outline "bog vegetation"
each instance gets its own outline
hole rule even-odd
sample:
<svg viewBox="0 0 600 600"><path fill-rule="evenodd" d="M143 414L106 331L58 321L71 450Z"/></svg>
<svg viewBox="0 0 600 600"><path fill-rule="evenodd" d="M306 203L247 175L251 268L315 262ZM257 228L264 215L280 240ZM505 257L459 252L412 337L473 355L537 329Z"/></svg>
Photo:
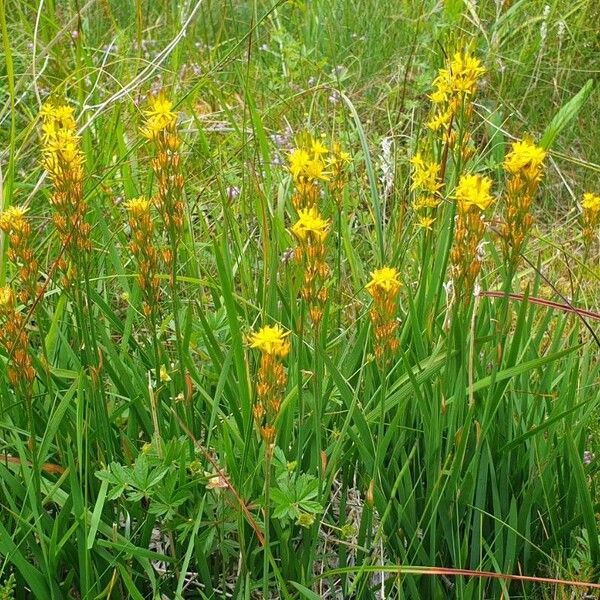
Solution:
<svg viewBox="0 0 600 600"><path fill-rule="evenodd" d="M0 598L306 598L531 598L590 598L599 595L598 493L600 340L598 334L600 191L600 101L593 82L600 70L599 11L596 1L345 0L149 2L0 0L2 34L0 344Z"/></svg>

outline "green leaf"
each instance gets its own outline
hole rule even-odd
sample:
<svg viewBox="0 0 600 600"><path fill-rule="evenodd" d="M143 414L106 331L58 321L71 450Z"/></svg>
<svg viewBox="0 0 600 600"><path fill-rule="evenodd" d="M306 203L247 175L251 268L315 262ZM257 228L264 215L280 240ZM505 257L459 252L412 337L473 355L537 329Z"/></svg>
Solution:
<svg viewBox="0 0 600 600"><path fill-rule="evenodd" d="M577 114L588 99L594 87L594 81L590 78L579 92L565 104L563 105L547 127L540 142L541 146L546 149L550 148L559 134Z"/></svg>

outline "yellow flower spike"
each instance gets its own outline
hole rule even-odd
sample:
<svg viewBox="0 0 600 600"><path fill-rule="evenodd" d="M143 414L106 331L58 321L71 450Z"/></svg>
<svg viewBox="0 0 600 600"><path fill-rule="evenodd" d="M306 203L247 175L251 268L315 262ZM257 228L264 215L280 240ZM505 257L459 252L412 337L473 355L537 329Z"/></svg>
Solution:
<svg viewBox="0 0 600 600"><path fill-rule="evenodd" d="M494 201L491 191L492 182L490 178L476 174L465 174L461 176L455 192L455 197L458 202L459 208L462 212L467 212L470 208L475 207L482 211L490 207Z"/></svg>
<svg viewBox="0 0 600 600"><path fill-rule="evenodd" d="M448 127L453 114L452 110L445 110L447 111L438 112L428 121L427 121L426 125L430 130L435 131Z"/></svg>
<svg viewBox="0 0 600 600"><path fill-rule="evenodd" d="M365 286L368 292L372 295L378 292L395 293L400 289L399 275L397 269L390 267L383 267L376 270L371 273L371 280Z"/></svg>
<svg viewBox="0 0 600 600"><path fill-rule="evenodd" d="M151 210L152 204L150 200L142 196L125 202L125 207L128 213L128 221L131 231L131 236L129 247L137 263L138 271L138 280L142 293L144 314L149 317L157 310L160 302L160 281L158 274L160 269L159 260L159 255L156 248L155 229Z"/></svg>
<svg viewBox="0 0 600 600"><path fill-rule="evenodd" d="M155 154L151 164L156 177L157 187L154 203L163 222L168 235L170 245L175 248L181 243L185 222L184 181L184 176L182 172L182 157L179 151L181 141L177 126L177 114L173 109L174 103L162 93L150 98L148 108L142 112L145 118L141 131L142 135L151 141ZM173 272L171 278L174 283Z"/></svg>
<svg viewBox="0 0 600 600"><path fill-rule="evenodd" d="M326 181L328 177L325 171L325 165L320 157L316 157L308 162L305 169L304 174L307 179L315 181L317 180Z"/></svg>
<svg viewBox="0 0 600 600"><path fill-rule="evenodd" d="M13 388L31 399L33 382L35 378L35 374L30 353L29 338L24 317L16 308L16 298L11 286L0 287L0 346L9 358L7 368L8 379Z"/></svg>
<svg viewBox="0 0 600 600"><path fill-rule="evenodd" d="M503 165L507 174L507 178L504 196L504 222L501 227L503 251L505 257L510 263L515 263L518 258L527 234L533 223L533 218L530 209L543 174L543 163L548 153L542 148L535 145L531 139L525 138L520 141L513 142L510 150L506 156Z"/></svg>
<svg viewBox="0 0 600 600"><path fill-rule="evenodd" d="M440 202L439 199L434 196L425 196L420 198L413 203L413 209L417 211L427 209L433 209L438 207Z"/></svg>
<svg viewBox="0 0 600 600"><path fill-rule="evenodd" d="M83 192L84 174L84 155L81 149L80 139L77 133L73 109L65 104L47 103L41 109L42 125L42 164L48 172L53 185L53 192L49 200L53 210L53 222L65 250L65 261L61 261L65 286L77 277L77 272L81 265L82 255L91 250L91 225L86 221L87 207Z"/></svg>
<svg viewBox="0 0 600 600"><path fill-rule="evenodd" d="M327 155L329 151L327 147L320 141L320 140L316 139L312 141L311 146L311 150L314 156L318 157L322 155Z"/></svg>
<svg viewBox="0 0 600 600"><path fill-rule="evenodd" d="M581 205L583 210L593 213L597 213L600 212L600 195L596 195L592 193L584 193Z"/></svg>
<svg viewBox="0 0 600 600"><path fill-rule="evenodd" d="M485 68L481 65L481 61L475 57L467 53L456 52L450 64L450 71L453 91L458 93L473 94L476 88L477 82L485 72Z"/></svg>
<svg viewBox="0 0 600 600"><path fill-rule="evenodd" d="M28 304L36 294L38 285L38 265L32 245L32 228L26 216L27 209L19 206L13 205L0 214L0 229L8 236L9 246L7 253L8 258L18 269L17 281L19 290L19 297L22 302Z"/></svg>
<svg viewBox="0 0 600 600"><path fill-rule="evenodd" d="M0 313L13 308L15 304L15 297L12 288L8 286L3 286L5 287L0 288Z"/></svg>
<svg viewBox="0 0 600 600"><path fill-rule="evenodd" d="M272 356L283 358L289 353L290 347L290 342L286 339L290 332L285 330L279 325L273 326L265 326L249 336L250 347L257 349L262 353Z"/></svg>
<svg viewBox="0 0 600 600"><path fill-rule="evenodd" d="M293 177L297 178L305 172L307 166L311 159L310 154L306 150L299 148L295 148L288 156L289 170Z"/></svg>
<svg viewBox="0 0 600 600"><path fill-rule="evenodd" d="M146 198L142 196L134 199L131 199L125 202L125 207L128 212L134 217L138 218L146 214L150 211L151 205L150 201Z"/></svg>
<svg viewBox="0 0 600 600"><path fill-rule="evenodd" d="M256 391L256 400L252 410L254 418L263 439L270 447L276 436L275 422L284 397L287 377L282 359L286 357L290 350L290 344L287 338L289 331L285 331L279 324L272 326L264 326L249 336L248 340L250 347L259 350L261 354L260 364L257 376Z"/></svg>
<svg viewBox="0 0 600 600"><path fill-rule="evenodd" d="M11 231L22 231L27 225L25 218L27 211L28 210L21 207L13 205L8 208L0 214L0 229L7 233Z"/></svg>
<svg viewBox="0 0 600 600"><path fill-rule="evenodd" d="M298 221L292 226L291 230L294 236L301 241L305 241L308 237L312 237L321 242L325 240L329 232L329 228L330 224L328 220L322 218L315 207L298 210Z"/></svg>
<svg viewBox="0 0 600 600"><path fill-rule="evenodd" d="M533 142L527 139L513 143L511 150L507 155L504 161L504 168L510 173L514 175L523 172L528 175L530 179L535 179L540 176L543 163L546 157L547 153L543 148L536 146Z"/></svg>
<svg viewBox="0 0 600 600"><path fill-rule="evenodd" d="M581 204L582 214L582 222L584 243L587 251L597 234L598 225L600 221L600 196L590 192L584 194Z"/></svg>
<svg viewBox="0 0 600 600"><path fill-rule="evenodd" d="M426 162L419 152L410 160L413 167L411 190L422 190L434 195L442 187L443 183L439 180L440 172L440 165L436 162Z"/></svg>
<svg viewBox="0 0 600 600"><path fill-rule="evenodd" d="M430 216L424 215L420 216L417 222L417 226L420 228L427 230L432 230L432 226L436 219Z"/></svg>
<svg viewBox="0 0 600 600"><path fill-rule="evenodd" d="M143 136L149 139L154 139L162 132L174 127L177 121L177 114L173 109L173 102L166 98L164 94L160 93L149 100L149 108L143 111L145 119L141 132Z"/></svg>
<svg viewBox="0 0 600 600"><path fill-rule="evenodd" d="M374 351L377 362L381 368L385 368L399 347L399 342L397 336L398 322L396 316L398 305L398 293L400 289L399 273L395 268L385 266L372 272L370 281L364 286L373 299L373 305L370 311L374 340Z"/></svg>

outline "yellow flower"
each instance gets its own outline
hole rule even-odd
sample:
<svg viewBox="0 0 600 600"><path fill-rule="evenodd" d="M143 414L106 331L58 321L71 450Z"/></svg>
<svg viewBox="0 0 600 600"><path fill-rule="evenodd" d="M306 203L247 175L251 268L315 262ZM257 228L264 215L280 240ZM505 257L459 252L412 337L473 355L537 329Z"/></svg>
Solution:
<svg viewBox="0 0 600 600"><path fill-rule="evenodd" d="M527 138L523 140L513 143L511 150L506 157L504 161L504 168L512 174L516 174L523 172L532 179L538 178L542 165L547 153L543 148L537 146Z"/></svg>
<svg viewBox="0 0 600 600"><path fill-rule="evenodd" d="M141 131L142 135L147 138L152 139L156 138L158 134L165 130L174 126L177 121L177 113L173 111L173 103L162 94L158 94L150 99L149 104L149 108L143 112L145 117L145 121Z"/></svg>
<svg viewBox="0 0 600 600"><path fill-rule="evenodd" d="M0 229L6 232L14 231L21 232L27 225L25 219L25 215L28 210L18 206L11 206L0 214Z"/></svg>
<svg viewBox="0 0 600 600"><path fill-rule="evenodd" d="M430 216L423 215L421 216L420 216L417 222L417 226L426 230L432 230L432 226L436 219Z"/></svg>
<svg viewBox="0 0 600 600"><path fill-rule="evenodd" d="M420 198L413 203L413 209L417 211L424 209L437 208L439 204L439 200L433 196L426 196Z"/></svg>
<svg viewBox="0 0 600 600"><path fill-rule="evenodd" d="M317 157L328 154L328 149L320 140L316 139L312 141L311 146L311 150L314 156Z"/></svg>
<svg viewBox="0 0 600 600"><path fill-rule="evenodd" d="M447 128L450 122L453 113L450 109L445 111L435 113L433 117L425 124L429 129L433 131L437 131L443 128Z"/></svg>
<svg viewBox="0 0 600 600"><path fill-rule="evenodd" d="M142 196L137 198L129 200L125 202L125 208L132 216L137 217L143 216L149 212L151 205L150 201Z"/></svg>
<svg viewBox="0 0 600 600"><path fill-rule="evenodd" d="M411 160L413 167L413 172L411 190L421 189L426 191L431 194L436 193L442 187L442 183L439 179L440 165L434 162L425 162L418 152Z"/></svg>
<svg viewBox="0 0 600 600"><path fill-rule="evenodd" d="M456 52L450 64L450 70L452 81L452 87L455 92L470 94L474 93L478 79L485 73L485 69L481 65L481 61L468 53L463 54Z"/></svg>
<svg viewBox="0 0 600 600"><path fill-rule="evenodd" d="M456 52L454 55L447 68L440 69L433 83L434 90L429 96L432 102L439 105L448 102L454 97L459 97L462 95L470 95L474 94L479 78L485 73L485 69L481 65L481 61L473 56L467 53Z"/></svg>
<svg viewBox="0 0 600 600"><path fill-rule="evenodd" d="M481 211L485 210L493 203L494 199L490 192L492 183L491 179L487 177L475 174L463 174L455 191L455 198L457 199L460 209L466 212L473 206L477 207Z"/></svg>
<svg viewBox="0 0 600 600"><path fill-rule="evenodd" d="M329 221L321 217L318 211L315 207L298 210L298 221L292 226L291 231L296 238L302 241L306 240L309 235L320 241L324 241L328 234L329 228Z"/></svg>
<svg viewBox="0 0 600 600"><path fill-rule="evenodd" d="M333 142L331 151L332 157L331 162L351 163L351 157L350 153L346 152L347 151L342 150L341 145L337 142Z"/></svg>
<svg viewBox="0 0 600 600"><path fill-rule="evenodd" d="M289 331L285 332L281 326L276 325L274 326L265 326L249 336L250 347L258 349L262 353L283 358L289 353L290 347L289 341L285 339L289 335Z"/></svg>
<svg viewBox="0 0 600 600"><path fill-rule="evenodd" d="M600 212L600 196L592 193L585 193L581 204L583 211L591 213L596 213Z"/></svg>
<svg viewBox="0 0 600 600"><path fill-rule="evenodd" d="M15 297L12 288L6 286L0 288L0 311L14 308L15 301Z"/></svg>
<svg viewBox="0 0 600 600"><path fill-rule="evenodd" d="M327 180L327 177L325 173L325 165L320 157L316 157L308 162L306 166L304 174L307 179L311 180Z"/></svg>
<svg viewBox="0 0 600 600"><path fill-rule="evenodd" d="M299 148L295 148L288 156L289 170L293 177L297 178L305 172L307 166L311 159L310 154L306 150Z"/></svg>
<svg viewBox="0 0 600 600"><path fill-rule="evenodd" d="M431 100L434 104L441 104L445 103L452 93L452 81L450 73L447 69L440 69L437 76L433 82L434 91L429 96Z"/></svg>
<svg viewBox="0 0 600 600"><path fill-rule="evenodd" d="M400 288L400 284L398 271L392 267L383 267L376 270L371 273L371 281L365 285L367 290L372 296L378 292L382 292L394 294L397 293Z"/></svg>
<svg viewBox="0 0 600 600"><path fill-rule="evenodd" d="M160 380L162 383L166 383L172 380L165 365L161 365L160 370Z"/></svg>
<svg viewBox="0 0 600 600"><path fill-rule="evenodd" d="M44 124L42 129L49 134L64 129L72 131L76 131L76 121L75 121L73 108L67 105L58 105L48 102L42 106L40 114Z"/></svg>

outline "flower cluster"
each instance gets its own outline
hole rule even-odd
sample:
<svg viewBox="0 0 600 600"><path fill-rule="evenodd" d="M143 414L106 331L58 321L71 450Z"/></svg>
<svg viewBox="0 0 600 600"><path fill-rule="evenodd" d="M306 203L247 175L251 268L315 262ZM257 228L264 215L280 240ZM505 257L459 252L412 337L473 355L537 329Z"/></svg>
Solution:
<svg viewBox="0 0 600 600"><path fill-rule="evenodd" d="M326 247L325 242L329 233L330 223L320 215L315 206L298 210L298 221L292 226L291 231L297 240L298 245L295 251L295 258L303 266L303 277L302 296L308 306L311 319L315 326L319 324L323 315L323 308L327 298L328 292L326 284L329 274L329 268L326 262Z"/></svg>
<svg viewBox="0 0 600 600"><path fill-rule="evenodd" d="M494 202L491 190L492 181L487 177L475 174L463 174L460 179L455 192L455 198L457 202L457 213L454 238L451 256L453 279L456 288L466 293L470 293L481 268L481 244L486 228L483 218L485 212Z"/></svg>
<svg viewBox="0 0 600 600"><path fill-rule="evenodd" d="M397 337L398 322L396 317L398 308L398 294L400 287L399 275L396 269L391 267L384 267L371 273L371 280L366 284L366 289L373 299L373 306L370 312L375 342L374 351L377 362L383 367L391 360L398 349L399 343Z"/></svg>
<svg viewBox="0 0 600 600"><path fill-rule="evenodd" d="M338 142L333 142L330 149L319 140L305 133L298 139L298 146L288 154L288 167L294 186L294 193L291 201L296 209L307 208L315 206L320 195L322 184L327 183L330 191L338 207L341 207L343 189L346 183L351 156L348 152L344 151Z"/></svg>
<svg viewBox="0 0 600 600"><path fill-rule="evenodd" d="M507 259L513 262L519 254L527 233L532 225L533 219L530 208L543 173L543 165L546 155L546 151L529 140L525 139L513 143L510 151L507 155L504 162L504 168L508 176L505 198L505 209L504 222L501 229L504 255Z"/></svg>
<svg viewBox="0 0 600 600"><path fill-rule="evenodd" d="M296 209L310 208L316 205L321 192L321 182L329 181L329 174L327 170L327 160L328 148L319 140L307 135L302 138L298 146L288 156L288 167L291 174L294 186L294 193L292 199L293 204Z"/></svg>
<svg viewBox="0 0 600 600"><path fill-rule="evenodd" d="M184 225L183 176L181 172L181 155L179 151L181 140L177 130L177 114L173 109L173 103L162 94L158 94L150 99L149 108L144 111L144 123L141 130L142 135L154 143L156 154L152 162L152 166L157 180L157 194L155 200L157 209L165 225L171 246L177 248L181 240Z"/></svg>
<svg viewBox="0 0 600 600"><path fill-rule="evenodd" d="M338 142L333 142L327 158L327 169L330 174L329 181L329 189L339 209L342 206L343 192L348 176L348 167L351 162L351 157L349 153L343 150Z"/></svg>
<svg viewBox="0 0 600 600"><path fill-rule="evenodd" d="M285 332L279 325L265 326L249 336L250 347L258 350L261 354L256 391L256 401L253 408L253 414L262 437L268 445L273 444L275 437L275 421L280 409L284 394L287 381L287 377L283 363L283 359L289 354L290 344L287 338L289 332Z"/></svg>
<svg viewBox="0 0 600 600"><path fill-rule="evenodd" d="M81 259L91 250L90 225L85 222L87 207L83 194L84 161L72 108L65 105L56 105L49 103L42 108L41 115L42 119L43 165L50 175L54 188L50 201L54 211L53 222L58 232L67 257L70 262L69 267L71 276L76 276ZM63 262L60 266L66 270L67 265Z"/></svg>
<svg viewBox="0 0 600 600"><path fill-rule="evenodd" d="M452 131L452 127L460 113L466 124L472 115L472 102L480 79L485 72L480 60L471 55L468 51L454 53L453 57L444 68L440 69L433 83L433 91L430 96L433 106L433 113L427 124L428 128L435 132L442 131L446 142L453 148L457 135ZM464 159L468 158L468 154L472 149L468 147L469 136L463 125L462 144Z"/></svg>
<svg viewBox="0 0 600 600"><path fill-rule="evenodd" d="M0 228L9 238L8 259L15 264L18 269L19 299L26 304L33 299L37 293L38 264L33 252L31 239L32 233L31 226L26 216L26 210L17 206L11 206L0 215Z"/></svg>
<svg viewBox="0 0 600 600"><path fill-rule="evenodd" d="M158 277L159 265L159 254L156 248L154 236L155 230L151 212L151 204L149 200L143 197L139 197L126 202L126 207L128 214L128 220L131 231L131 239L129 247L137 262L138 268L138 280L144 299L143 309L146 316L150 316L158 304L160 297L160 281Z"/></svg>
<svg viewBox="0 0 600 600"><path fill-rule="evenodd" d="M597 234L598 226L600 222L600 195L596 195L592 193L585 193L581 204L582 214L582 225L584 242L588 249Z"/></svg>
<svg viewBox="0 0 600 600"><path fill-rule="evenodd" d="M410 161L413 168L411 190L416 193L416 199L413 204L413 208L417 212L418 218L417 222L419 226L426 229L430 229L435 219L431 213L438 207L441 198L439 194L440 190L443 186L441 179L441 168L438 162L423 159L421 152L417 152Z"/></svg>
<svg viewBox="0 0 600 600"><path fill-rule="evenodd" d="M9 358L7 373L9 381L13 387L27 397L31 399L32 385L35 379L35 372L29 350L29 338L24 317L17 309L15 295L11 287L1 287L0 292L0 344Z"/></svg>

